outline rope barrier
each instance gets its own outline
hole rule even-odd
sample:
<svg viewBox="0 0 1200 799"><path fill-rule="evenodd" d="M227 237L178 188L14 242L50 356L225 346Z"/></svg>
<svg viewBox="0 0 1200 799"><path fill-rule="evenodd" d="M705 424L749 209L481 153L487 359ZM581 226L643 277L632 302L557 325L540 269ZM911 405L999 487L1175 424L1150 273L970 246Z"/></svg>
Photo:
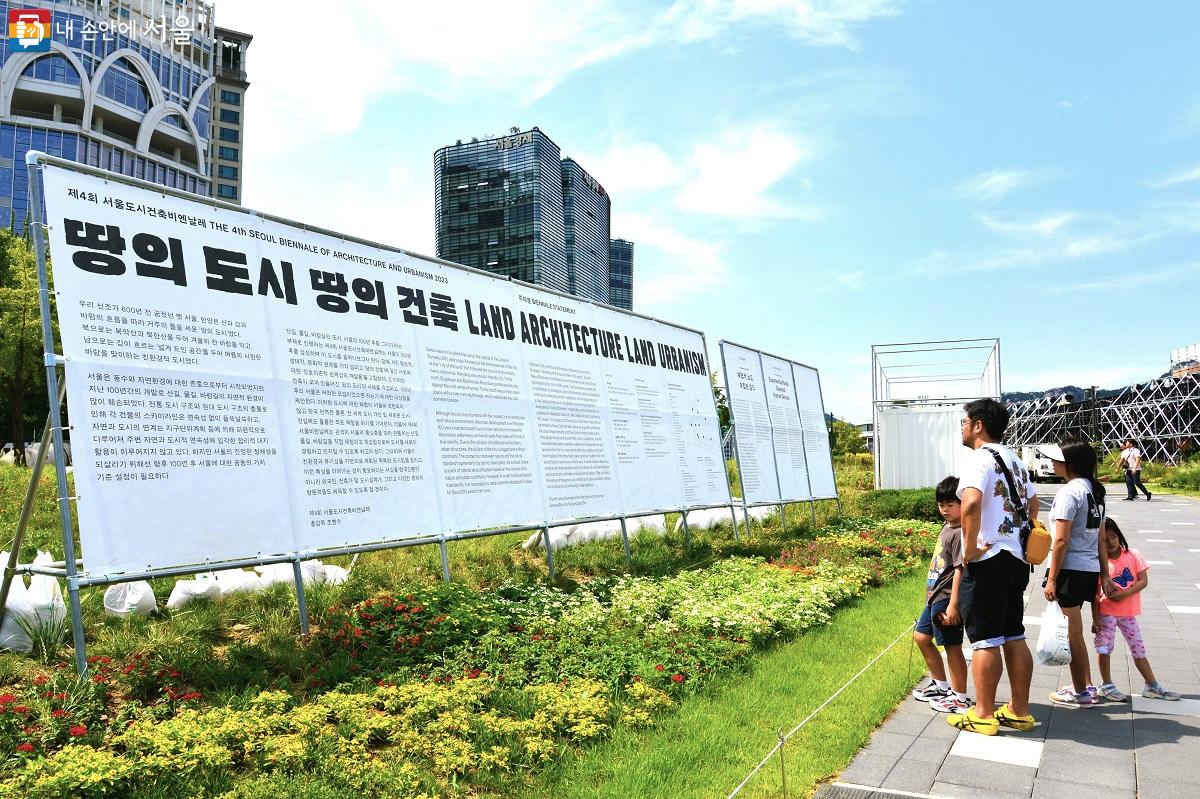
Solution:
<svg viewBox="0 0 1200 799"><path fill-rule="evenodd" d="M748 785L750 781L770 760L776 753L781 751L784 744L843 692L855 682L902 640L907 637L915 629L915 624L910 624L906 629L881 651L857 673L824 701L789 732L780 735L779 741L755 767L750 771L739 785L728 795L727 799L733 799Z"/></svg>

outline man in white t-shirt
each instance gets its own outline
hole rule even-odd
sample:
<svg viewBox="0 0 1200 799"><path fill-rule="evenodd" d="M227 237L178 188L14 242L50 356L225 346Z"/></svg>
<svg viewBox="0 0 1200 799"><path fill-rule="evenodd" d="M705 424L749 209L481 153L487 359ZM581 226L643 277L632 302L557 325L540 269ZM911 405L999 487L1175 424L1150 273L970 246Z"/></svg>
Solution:
<svg viewBox="0 0 1200 799"><path fill-rule="evenodd" d="M967 403L962 424L962 443L973 451L966 460L957 490L962 503L963 555L965 570L960 586L959 608L972 649L972 671L977 703L967 714L948 717L947 722L962 730L994 735L1000 725L1020 730L1032 729L1035 721L1027 708L1033 665L1023 626L1024 598L1030 571L1023 555L1020 533L1022 518L1017 506L1021 504L1030 520L1039 512L1036 490L1022 461L1007 447L1001 444L1010 416L1004 405L989 398ZM1003 668L1007 667L1011 692L1010 702L996 710L996 691ZM1009 476L1017 491L1015 499L1009 486Z"/></svg>
<svg viewBox="0 0 1200 799"><path fill-rule="evenodd" d="M1120 463L1124 466L1127 491L1126 501L1132 501L1137 499L1137 490L1139 487L1145 495L1147 502L1151 499L1152 494L1145 487L1140 478L1142 454L1132 440L1126 440L1120 454Z"/></svg>

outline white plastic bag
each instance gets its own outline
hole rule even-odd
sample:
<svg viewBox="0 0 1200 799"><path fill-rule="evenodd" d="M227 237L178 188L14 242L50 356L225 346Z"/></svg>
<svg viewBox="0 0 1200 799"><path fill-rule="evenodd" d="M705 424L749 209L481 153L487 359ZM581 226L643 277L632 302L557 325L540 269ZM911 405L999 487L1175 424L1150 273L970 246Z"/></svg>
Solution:
<svg viewBox="0 0 1200 799"><path fill-rule="evenodd" d="M28 598L33 608L35 616L33 623L43 630L61 629L66 622L67 608L58 579L50 575L33 574L30 579ZM46 567L55 561L49 552L38 551L32 564Z"/></svg>
<svg viewBox="0 0 1200 799"><path fill-rule="evenodd" d="M1063 666L1070 663L1071 657L1068 636L1068 619L1062 612L1057 602L1051 600L1042 614L1042 624L1037 643L1035 657L1038 665Z"/></svg>
<svg viewBox="0 0 1200 799"><path fill-rule="evenodd" d="M181 580L177 581L167 601L167 608L172 610L179 609L194 600L203 597L214 599L220 598L221 590L216 580L210 579L205 580L196 579L194 580Z"/></svg>
<svg viewBox="0 0 1200 799"><path fill-rule="evenodd" d="M294 575L292 563L287 562L282 563L268 564L257 567L264 585L272 585L276 583L294 583ZM301 570L302 580L305 585L318 584L324 582L326 575L324 564L319 560L301 561Z"/></svg>
<svg viewBox="0 0 1200 799"><path fill-rule="evenodd" d="M156 611L156 600L151 585L146 581L136 581L108 586L103 597L103 605L107 615L122 618L132 615L150 615Z"/></svg>
<svg viewBox="0 0 1200 799"><path fill-rule="evenodd" d="M324 567L325 578L324 576L324 583L332 585L340 585L345 583L349 577L349 573L345 568L327 563Z"/></svg>
<svg viewBox="0 0 1200 799"><path fill-rule="evenodd" d="M252 592L260 590L264 587L264 583L255 572L242 569L227 569L199 575L200 579L215 580L219 586L221 597L240 592Z"/></svg>
<svg viewBox="0 0 1200 799"><path fill-rule="evenodd" d="M0 630L0 648L25 653L32 651L32 642L23 626L28 624L35 613L27 595L28 591L22 574L16 574L13 578L6 604L7 609ZM7 563L8 552L0 552L0 563Z"/></svg>

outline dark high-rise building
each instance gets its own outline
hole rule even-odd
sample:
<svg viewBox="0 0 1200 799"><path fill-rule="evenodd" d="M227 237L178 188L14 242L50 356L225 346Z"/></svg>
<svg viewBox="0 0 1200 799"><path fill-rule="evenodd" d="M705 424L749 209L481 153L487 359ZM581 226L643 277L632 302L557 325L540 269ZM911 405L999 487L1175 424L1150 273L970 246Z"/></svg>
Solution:
<svg viewBox="0 0 1200 799"><path fill-rule="evenodd" d="M609 263L610 200L604 188L573 159L565 158L561 163L566 258L569 293L609 304Z"/></svg>
<svg viewBox="0 0 1200 799"><path fill-rule="evenodd" d="M435 182L436 249L438 257L564 292L570 291L564 236L562 176L559 147L537 128L500 138L461 142L436 150L434 170Z"/></svg>
<svg viewBox="0 0 1200 799"><path fill-rule="evenodd" d="M24 15L28 38L6 38L0 51L0 216L6 224L11 215L20 227L29 213L25 156L30 149L205 196L211 192L209 147L214 69L213 5L199 0L43 0L27 4L0 0L0 16L7 18L10 9Z"/></svg>
<svg viewBox="0 0 1200 799"><path fill-rule="evenodd" d="M213 134L210 141L210 162L212 166L212 178L213 196L226 201L240 203L242 199L243 169L243 137L245 118L245 97L248 84L246 69L246 52L253 37L248 34L217 27L215 39L214 76L212 114Z"/></svg>
<svg viewBox="0 0 1200 799"><path fill-rule="evenodd" d="M632 281L634 250L634 246L632 242L621 239L612 239L609 243L609 260L608 269L609 303L616 307L632 311Z"/></svg>

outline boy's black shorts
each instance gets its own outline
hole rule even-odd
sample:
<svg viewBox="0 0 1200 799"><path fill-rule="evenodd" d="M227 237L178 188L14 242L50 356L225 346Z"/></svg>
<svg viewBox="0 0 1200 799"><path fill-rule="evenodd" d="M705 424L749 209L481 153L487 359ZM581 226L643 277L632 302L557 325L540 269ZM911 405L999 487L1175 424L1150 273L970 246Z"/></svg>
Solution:
<svg viewBox="0 0 1200 799"><path fill-rule="evenodd" d="M966 633L973 649L984 649L999 646L1009 641L1024 639L1024 595L1029 579L1029 565L1005 550L1000 550L997 554L986 560L966 563L959 591L959 605Z"/></svg>
<svg viewBox="0 0 1200 799"><path fill-rule="evenodd" d="M1091 572L1068 569L1061 569L1056 580L1055 590L1058 604L1062 608L1069 608L1080 607L1086 602L1095 602L1099 586L1099 572Z"/></svg>

